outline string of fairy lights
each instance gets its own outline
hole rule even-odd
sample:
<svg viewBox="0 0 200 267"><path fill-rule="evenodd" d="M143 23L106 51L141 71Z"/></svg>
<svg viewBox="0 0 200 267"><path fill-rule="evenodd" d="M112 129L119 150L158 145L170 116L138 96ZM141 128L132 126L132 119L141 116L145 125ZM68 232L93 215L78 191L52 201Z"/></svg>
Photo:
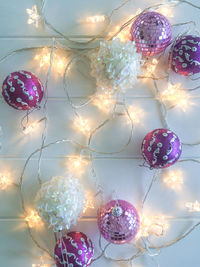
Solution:
<svg viewBox="0 0 200 267"><path fill-rule="evenodd" d="M94 159L93 153L105 155L113 155L118 154L125 150L130 143L133 137L134 128L140 124L145 115L145 111L139 106L135 106L127 105L125 95L121 98L118 93L114 95L101 92L96 92L85 102L80 105L75 105L68 92L69 88L67 80L71 67L77 59L87 60L88 54L95 49L90 49L82 51L70 47L75 44L86 47L90 43L95 41L102 37L109 39L116 37L120 38L122 42L128 39L131 24L140 13L149 10L156 10L168 17L174 16L175 8L181 4L187 4L200 10L200 6L197 6L190 2L184 0L170 1L152 6L143 11L139 9L134 16L128 17L122 25L117 27L111 32L107 32L108 27L111 23L113 14L118 11L127 4L130 0L125 1L122 5L112 11L109 16L100 15L90 16L81 21L94 24L101 23L105 23L104 30L83 44L72 40L60 32L46 19L45 12L47 1L43 0L39 6L34 5L31 9L26 10L29 17L26 23L34 25L38 29L41 21L61 37L66 40L66 46L60 43L54 38L51 47L36 47L20 49L12 52L0 59L0 63L17 53L33 50L37 50L33 60L39 63L40 68L47 70L44 94L44 103L42 107L43 117L35 121L30 120L32 114L26 115L29 117L23 129L23 134L28 135L36 131L39 127L43 127L41 138L41 146L31 153L27 159L21 173L19 183L13 183L9 174L0 174L0 190L6 190L13 185L18 188L24 213L24 220L31 238L37 247L53 258L52 254L45 248L41 246L33 234L32 229L36 229L45 225L36 210L25 206L24 194L22 189L24 174L28 164L34 155L39 153L37 173L38 183L42 184L41 173L41 163L43 150L55 145L67 143L79 148L80 153L69 155L66 161L66 167L70 173L77 177L82 177L90 168L96 192L87 192L83 214L86 214L88 209L94 209L96 198L102 202L104 198L104 194L93 163ZM155 255L158 255L161 248L171 246L191 233L200 223L197 215L197 223L193 224L191 228L171 242L159 246L155 246L150 239L150 236L164 236L170 226L170 220L179 219L174 216L167 216L160 214L146 215L143 211L143 207L147 200L153 185L161 175L160 171L156 170L153 175L152 180L142 202L141 217L140 215L141 225L139 231L134 242L130 245L139 250L128 259L124 258L119 259L111 258L107 253L108 243L104 248L101 242L101 235L99 241L99 246L101 254L93 260L98 260L102 257L115 262L128 262L132 265L134 259L146 253L153 258L151 250L155 250ZM46 139L48 127L48 86L50 75L55 72L63 76L63 86L67 97L75 116L73 124L73 128L87 137L87 143L84 145L73 140L67 139L57 140L46 145ZM155 75L160 61L158 58L154 58L143 65L143 75L138 78L144 82L152 80L154 87L154 97L158 102L162 116L162 120L164 127L170 129L167 117L168 111L174 108L180 108L184 113L192 103L191 91L192 92L200 88L199 86L185 90L180 83L173 84L170 79L170 70L168 70L161 75ZM92 140L97 132L100 131L105 125L122 116L126 120L130 132L127 141L124 146L112 152L103 151L99 151L91 147ZM172 190L179 191L182 187L184 183L184 172L180 169L166 171L162 173L162 180L165 185ZM90 104L96 106L107 118L101 124L94 128L89 118L84 117L79 114L79 109ZM186 202L185 207L189 213L200 212L200 203L197 199L192 202ZM32 267L45 267L54 266L53 259L51 263L46 263L42 256L40 264L32 264ZM160 91L158 88L158 82L165 79L167 83L167 89ZM197 159L179 160L179 162L190 161L200 163ZM196 146L200 143L183 143L183 145ZM86 216L82 219L96 220L96 218ZM61 52L66 52L70 55L63 57ZM121 107L123 111L117 112L117 106Z"/></svg>

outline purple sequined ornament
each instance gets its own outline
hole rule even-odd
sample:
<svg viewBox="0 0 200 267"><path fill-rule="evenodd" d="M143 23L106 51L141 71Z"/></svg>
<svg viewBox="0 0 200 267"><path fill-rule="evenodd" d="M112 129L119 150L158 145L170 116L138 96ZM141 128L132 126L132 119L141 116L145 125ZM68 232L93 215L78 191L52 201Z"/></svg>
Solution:
<svg viewBox="0 0 200 267"><path fill-rule="evenodd" d="M170 52L169 60L170 60L172 70L181 75L188 76L198 73L200 73L200 37L189 35L181 37L175 42L175 43Z"/></svg>
<svg viewBox="0 0 200 267"><path fill-rule="evenodd" d="M30 110L30 109L38 107L38 106L42 99L43 95L43 87L40 81L35 75L30 72L24 71L16 71L18 72L14 72L7 76L3 83L2 88L2 94L5 100L8 104L9 105L18 110Z"/></svg>
<svg viewBox="0 0 200 267"><path fill-rule="evenodd" d="M135 41L135 44L137 48L137 52L142 53L143 56L153 56L160 53L166 49L166 48L169 44L171 40L172 35L172 31L170 22L161 14L156 12L147 12L140 15L139 15L132 25L130 32L131 36L131 41Z"/></svg>
<svg viewBox="0 0 200 267"><path fill-rule="evenodd" d="M126 201L122 200L113 200L109 202L104 206L102 206L98 212L98 226L100 230L101 233L106 240L112 243L119 244L127 243L128 242L132 240L135 236L136 235L139 228L139 217L137 212L133 205Z"/></svg>
<svg viewBox="0 0 200 267"><path fill-rule="evenodd" d="M55 247L54 256L56 264L57 267L79 267L81 266L86 267L90 265L91 265L93 256L94 254L94 250L92 242L84 233L80 232L71 232L67 234L60 240L59 240Z"/></svg>
<svg viewBox="0 0 200 267"><path fill-rule="evenodd" d="M157 129L153 131L148 133L145 137L142 143L142 154L145 160L151 168L165 168L170 166L174 164L179 158L181 154L182 149L181 147L181 143L177 135L170 130L164 129Z"/></svg>

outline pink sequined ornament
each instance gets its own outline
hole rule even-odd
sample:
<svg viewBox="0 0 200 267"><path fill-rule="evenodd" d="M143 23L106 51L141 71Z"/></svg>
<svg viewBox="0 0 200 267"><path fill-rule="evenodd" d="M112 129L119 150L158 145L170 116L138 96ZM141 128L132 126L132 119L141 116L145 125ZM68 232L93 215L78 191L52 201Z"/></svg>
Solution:
<svg viewBox="0 0 200 267"><path fill-rule="evenodd" d="M110 242L116 244L123 244L128 242L132 240L136 235L139 228L139 217L137 212L133 205L126 201L122 200L113 200L109 202L106 205L102 206L98 212L98 225L100 232L105 239Z"/></svg>
<svg viewBox="0 0 200 267"><path fill-rule="evenodd" d="M40 81L33 73L26 71L22 70L24 71L20 71L14 72L8 75L4 81L2 87L2 94L6 102L12 107L18 110L29 110L33 108L37 108L42 99L43 95L43 87Z"/></svg>
<svg viewBox="0 0 200 267"><path fill-rule="evenodd" d="M93 256L94 254L94 250L92 242L84 233L80 232L71 232L67 234L60 240L59 240L55 247L54 256L56 264L57 267L81 267L79 266L86 267L90 265L91 265Z"/></svg>
<svg viewBox="0 0 200 267"><path fill-rule="evenodd" d="M135 44L137 48L137 52L142 53L143 56L153 56L159 54L165 50L170 43L172 36L172 31L170 22L161 14L156 12L147 12L140 15L139 15L132 25L130 32L131 36L131 41L135 41Z"/></svg>

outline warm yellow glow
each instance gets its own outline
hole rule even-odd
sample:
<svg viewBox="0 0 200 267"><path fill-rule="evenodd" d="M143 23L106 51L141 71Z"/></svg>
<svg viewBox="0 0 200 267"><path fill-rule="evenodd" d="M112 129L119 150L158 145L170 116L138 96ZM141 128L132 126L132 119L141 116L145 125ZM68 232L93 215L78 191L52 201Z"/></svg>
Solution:
<svg viewBox="0 0 200 267"><path fill-rule="evenodd" d="M28 214L25 218L25 221L28 222L29 227L32 228L40 228L44 225L42 220L40 216L38 215L37 211L33 210L30 210Z"/></svg>
<svg viewBox="0 0 200 267"><path fill-rule="evenodd" d="M129 114L134 124L142 124L143 119L145 115L145 113L143 109L141 107L137 106L129 106L128 109Z"/></svg>
<svg viewBox="0 0 200 267"><path fill-rule="evenodd" d="M7 175L1 175L0 173L0 190L6 190L8 186L9 187L12 183L10 179L9 179Z"/></svg>
<svg viewBox="0 0 200 267"><path fill-rule="evenodd" d="M130 25L123 29L117 36L117 38L119 38L122 42L126 42L126 41L130 40L130 29L132 24L130 22ZM125 21L121 22L120 25L122 25L129 21L131 19L135 16L141 13L142 10L139 8L136 12L136 13L131 15L127 17ZM116 26L114 30L111 32L110 32L108 37L111 37L112 36L120 30L120 26Z"/></svg>
<svg viewBox="0 0 200 267"><path fill-rule="evenodd" d="M190 101L190 96L185 90L181 89L181 84L179 83L174 85L170 84L168 85L168 89L167 89L160 93L159 98L161 101L169 105L169 107L173 107L176 106L183 110L185 112L192 103Z"/></svg>
<svg viewBox="0 0 200 267"><path fill-rule="evenodd" d="M29 19L27 21L28 24L33 24L37 29L38 27L39 21L41 17L38 13L37 6L35 5L31 8L33 9L26 9L27 14L29 15Z"/></svg>
<svg viewBox="0 0 200 267"><path fill-rule="evenodd" d="M174 11L173 7L162 6L164 7L160 7L158 10L158 12L167 17L174 17Z"/></svg>
<svg viewBox="0 0 200 267"><path fill-rule="evenodd" d="M84 119L81 117L76 117L74 121L74 127L84 134L87 135L91 132L91 128L89 122L89 120L88 119Z"/></svg>
<svg viewBox="0 0 200 267"><path fill-rule="evenodd" d="M194 202L187 202L185 205L187 209L188 207L189 211L190 212L200 212L200 204L197 200Z"/></svg>
<svg viewBox="0 0 200 267"><path fill-rule="evenodd" d="M110 94L100 94L96 96L93 100L93 104L99 108L102 112L107 113L108 113L113 109L116 102Z"/></svg>
<svg viewBox="0 0 200 267"><path fill-rule="evenodd" d="M183 172L181 170L177 170L175 171L168 171L164 177L163 178L163 182L170 188L174 190L180 190L183 183Z"/></svg>
<svg viewBox="0 0 200 267"><path fill-rule="evenodd" d="M105 20L105 16L103 15L97 15L93 16L90 16L86 18L86 22L89 23L95 23L104 22Z"/></svg>
<svg viewBox="0 0 200 267"><path fill-rule="evenodd" d="M85 204L83 210L83 214L86 213L87 210L90 209L94 209L95 208L94 205L94 199L91 193L89 192L87 192L86 195L86 199Z"/></svg>
<svg viewBox="0 0 200 267"><path fill-rule="evenodd" d="M46 47L42 49L40 53L35 55L34 59L39 62L40 69L41 68L47 68L49 66L50 62L50 49ZM53 59L53 64L52 68L58 73L63 73L65 67L67 62L66 63L66 58L60 55L55 51L54 50Z"/></svg>
<svg viewBox="0 0 200 267"><path fill-rule="evenodd" d="M152 60L152 61L147 64L144 72L144 76L147 77L151 77L155 72L156 68L158 64L158 60L155 58L153 59Z"/></svg>
<svg viewBox="0 0 200 267"><path fill-rule="evenodd" d="M24 134L28 134L33 132L37 129L39 125L39 121L35 121L37 122L34 122L28 125L23 131Z"/></svg>
<svg viewBox="0 0 200 267"><path fill-rule="evenodd" d="M152 216L142 215L141 219L141 223L139 231L137 235L137 238L144 237L151 235L158 236L162 236L165 234L169 227L169 224L166 222L165 217L166 216L160 215L154 215Z"/></svg>
<svg viewBox="0 0 200 267"><path fill-rule="evenodd" d="M84 158L84 157L76 155L71 155L69 159L67 160L66 165L68 171L72 174L76 176L78 176L83 175L86 171L87 168L90 161L89 160Z"/></svg>

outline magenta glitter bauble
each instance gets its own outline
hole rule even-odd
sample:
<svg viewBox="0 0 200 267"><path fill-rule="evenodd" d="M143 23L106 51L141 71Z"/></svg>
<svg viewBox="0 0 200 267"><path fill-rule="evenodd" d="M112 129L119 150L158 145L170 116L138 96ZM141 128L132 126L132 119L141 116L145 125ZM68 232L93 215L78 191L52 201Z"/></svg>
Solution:
<svg viewBox="0 0 200 267"><path fill-rule="evenodd" d="M181 147L181 143L177 135L170 130L164 129L157 129L153 131L148 133L145 137L142 143L142 154L145 160L151 168L165 168L170 166L174 164L179 158L181 154L182 149Z"/></svg>
<svg viewBox="0 0 200 267"><path fill-rule="evenodd" d="M188 35L178 38L178 39L175 43L170 52L169 58L171 65L172 70L181 75L188 76L198 73L200 73L200 37L189 35Z"/></svg>
<svg viewBox="0 0 200 267"><path fill-rule="evenodd" d="M57 267L81 267L79 266L85 267L89 266L92 262L92 259L94 254L94 250L92 242L84 233L80 232L71 232L67 234L60 240L59 240L55 247L54 256L56 264Z"/></svg>
<svg viewBox="0 0 200 267"><path fill-rule="evenodd" d="M122 200L113 200L109 202L106 205L102 206L98 212L98 225L100 232L105 239L110 242L116 244L121 244L126 243L132 240L135 236L136 235L139 228L139 217L137 212L133 205L126 201Z"/></svg>
<svg viewBox="0 0 200 267"><path fill-rule="evenodd" d="M7 76L3 83L2 88L2 94L6 102L12 107L18 110L29 110L33 108L37 108L42 99L43 95L43 87L40 81L35 75L30 72L26 71L22 70L24 71L20 71L14 72Z"/></svg>
<svg viewBox="0 0 200 267"><path fill-rule="evenodd" d="M131 36L131 41L135 41L135 44L138 52L142 53L143 56L153 56L160 53L166 49L166 48L170 43L172 35L172 31L170 22L161 14L156 12L147 12L140 15L139 15L132 25L130 32Z"/></svg>

